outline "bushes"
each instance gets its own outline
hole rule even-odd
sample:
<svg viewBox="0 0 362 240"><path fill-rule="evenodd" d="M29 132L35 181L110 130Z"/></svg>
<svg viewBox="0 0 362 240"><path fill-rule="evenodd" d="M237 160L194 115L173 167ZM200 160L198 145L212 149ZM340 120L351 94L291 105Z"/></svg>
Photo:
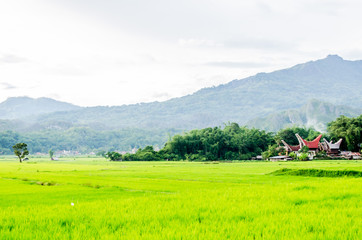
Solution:
<svg viewBox="0 0 362 240"><path fill-rule="evenodd" d="M322 160L331 159L327 154L325 151L321 151L315 154L317 155L313 158L316 159L320 159Z"/></svg>
<svg viewBox="0 0 362 240"><path fill-rule="evenodd" d="M154 161L167 160L170 156L166 152L162 150L158 152L154 151L153 147L152 146L148 146L143 149L138 149L138 150L135 154L129 153L121 154L117 152L109 152L106 154L106 158L108 158L112 161Z"/></svg>
<svg viewBox="0 0 362 240"><path fill-rule="evenodd" d="M302 161L306 161L309 160L308 154L306 153L302 153L298 156L298 160Z"/></svg>
<svg viewBox="0 0 362 240"><path fill-rule="evenodd" d="M262 153L262 156L264 160L269 159L271 157L281 155L285 155L286 153L284 148L282 147L280 147L276 145L270 145L269 147L268 145L268 150Z"/></svg>
<svg viewBox="0 0 362 240"><path fill-rule="evenodd" d="M116 152L107 152L105 155L106 158L109 159L111 160L109 161L118 161L122 160L122 155L120 153Z"/></svg>
<svg viewBox="0 0 362 240"><path fill-rule="evenodd" d="M289 175L300 176L321 177L362 177L362 172L358 171L350 170L332 170L312 169L292 169L284 168L279 170L278 170L271 173L271 174L276 175Z"/></svg>
<svg viewBox="0 0 362 240"><path fill-rule="evenodd" d="M289 157L293 158L293 160L297 159L297 155L293 152L292 151L289 155Z"/></svg>

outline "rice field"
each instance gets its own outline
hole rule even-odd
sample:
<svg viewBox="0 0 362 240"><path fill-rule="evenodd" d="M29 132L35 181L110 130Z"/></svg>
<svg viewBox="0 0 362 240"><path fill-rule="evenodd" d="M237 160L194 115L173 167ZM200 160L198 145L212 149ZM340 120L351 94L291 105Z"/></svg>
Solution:
<svg viewBox="0 0 362 240"><path fill-rule="evenodd" d="M111 162L98 158L61 159L61 161L50 161L46 159L34 159L20 164L14 158L0 159L0 239L362 239L362 177L319 177L275 175L269 173L285 168L294 169L351 170L362 171L362 161L265 162L202 163L198 162Z"/></svg>

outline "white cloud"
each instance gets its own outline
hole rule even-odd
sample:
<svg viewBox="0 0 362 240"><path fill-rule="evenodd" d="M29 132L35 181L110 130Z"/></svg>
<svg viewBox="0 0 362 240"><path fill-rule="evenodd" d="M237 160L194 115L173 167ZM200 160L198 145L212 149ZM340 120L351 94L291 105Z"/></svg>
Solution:
<svg viewBox="0 0 362 240"><path fill-rule="evenodd" d="M17 87L9 83L5 82L0 82L0 86L2 86L2 88L8 90L12 89L16 89Z"/></svg>
<svg viewBox="0 0 362 240"><path fill-rule="evenodd" d="M270 66L270 64L269 63L257 62L238 62L224 61L221 61L217 62L209 62L204 65L215 67L232 68L260 68Z"/></svg>
<svg viewBox="0 0 362 240"><path fill-rule="evenodd" d="M211 40L197 39L179 39L178 42L178 44L182 46L199 47L219 47L224 45L220 43L217 43Z"/></svg>
<svg viewBox="0 0 362 240"><path fill-rule="evenodd" d="M27 60L27 59L22 57L11 54L0 54L0 63L19 63L26 62Z"/></svg>

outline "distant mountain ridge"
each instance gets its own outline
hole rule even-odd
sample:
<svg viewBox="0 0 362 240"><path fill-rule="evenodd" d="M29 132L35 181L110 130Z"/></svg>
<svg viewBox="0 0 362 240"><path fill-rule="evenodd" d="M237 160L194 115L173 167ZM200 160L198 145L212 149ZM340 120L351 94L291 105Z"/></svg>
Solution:
<svg viewBox="0 0 362 240"><path fill-rule="evenodd" d="M20 119L26 117L27 124L32 124L40 129L65 129L75 126L86 126L98 130L109 130L130 128L149 129L176 129L187 130L207 127L220 126L227 122L236 122L242 125L253 119L264 118L271 114L292 109L297 109L308 103L310 99L326 102L335 105L344 105L351 108L362 109L362 96L360 87L362 82L362 61L347 61L336 55L330 55L323 59L300 64L290 68L269 73L260 73L244 79L237 80L215 87L202 89L193 94L163 102L157 102L108 107L101 106L95 107L81 107L61 103L62 107L53 105L48 108L38 109L26 104L27 107L7 108L8 112L4 111L4 106L9 104L0 103L0 119ZM29 110L27 114L33 113L32 115L18 114L20 110L25 108ZM292 113L302 119L304 114ZM314 125L318 127L318 121ZM309 126L314 124L310 121Z"/></svg>
<svg viewBox="0 0 362 240"><path fill-rule="evenodd" d="M66 114L54 113L43 116L41 121L48 121L52 119L60 119L64 121L74 121L79 124L102 124L106 128L123 128L128 127L151 128L171 128L190 129L221 125L229 121L244 124L253 118L264 117L272 113L300 107L307 103L309 99L316 99L334 104L351 106L357 108L362 108L362 100L361 91L359 87L362 81L362 61L347 61L336 55L330 55L326 58L297 65L291 68L268 73L262 73L240 80L234 80L229 83L215 87L202 89L196 93L179 98L175 98L164 102L157 102L115 107L100 107L84 108L78 111L73 111Z"/></svg>
<svg viewBox="0 0 362 240"><path fill-rule="evenodd" d="M30 116L34 116L53 112L64 111L68 111L79 110L81 107L68 103L57 101L53 99L49 98L39 98L35 99L28 97L11 97L5 101L0 104L0 119L19 119Z"/></svg>

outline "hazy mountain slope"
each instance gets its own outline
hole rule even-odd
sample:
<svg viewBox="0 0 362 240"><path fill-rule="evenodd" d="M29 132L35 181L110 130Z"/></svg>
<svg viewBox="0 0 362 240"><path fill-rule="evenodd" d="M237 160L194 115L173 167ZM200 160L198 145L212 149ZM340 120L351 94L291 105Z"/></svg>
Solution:
<svg viewBox="0 0 362 240"><path fill-rule="evenodd" d="M274 112L300 107L310 99L317 99L335 104L343 104L357 108L362 108L362 96L360 87L362 82L362 61L347 61L336 55L331 55L324 59L297 65L291 68L270 73L261 73L245 79L233 81L227 84L216 87L203 89L193 94L163 102L157 102L115 107L91 107L65 113L53 113L41 116L37 121L51 121L55 119L76 124L90 124L108 129L131 127L144 128L175 128L188 129L219 125L229 121L233 121L243 124L256 117L263 117Z"/></svg>
<svg viewBox="0 0 362 240"><path fill-rule="evenodd" d="M11 130L12 131L21 131L25 128L30 126L29 125L22 121L18 120L1 120L0 118L0 132Z"/></svg>
<svg viewBox="0 0 362 240"><path fill-rule="evenodd" d="M163 102L145 103L112 107L90 107L84 108L46 98L34 99L25 97L19 98L11 98L0 104L0 130L4 135L0 142L11 152L11 142L26 141L31 145L41 147L32 151L47 151L51 144L56 145L61 149L89 151L106 147L110 149L126 150L151 144L160 146L171 136L184 130L222 125L227 122L235 122L272 131L291 125L305 125L321 130L325 130L325 123L330 122L342 114L350 117L362 114L362 92L361 88L362 78L362 61L347 61L337 56L329 56L324 59L297 65L291 68L270 73L261 73L251 77L231 82L217 87L203 89L193 94ZM6 130L12 130L17 132L3 132Z"/></svg>
<svg viewBox="0 0 362 240"><path fill-rule="evenodd" d="M362 112L362 108L360 109L351 108L346 106L338 105L338 106L328 103L317 100L311 100L300 108L280 112L271 114L266 117L258 118L248 121L246 125L248 126L275 132L281 129L286 127L297 126L303 126L312 127L319 131L326 131L326 124L334 120L341 115L349 117L354 117L359 116Z"/></svg>
<svg viewBox="0 0 362 240"><path fill-rule="evenodd" d="M80 107L67 103L58 101L48 98L41 98L35 99L27 97L12 97L14 98L9 98L5 101L0 104L0 119L18 119L23 118L29 116L42 114L60 111L67 111L76 110L80 109Z"/></svg>

